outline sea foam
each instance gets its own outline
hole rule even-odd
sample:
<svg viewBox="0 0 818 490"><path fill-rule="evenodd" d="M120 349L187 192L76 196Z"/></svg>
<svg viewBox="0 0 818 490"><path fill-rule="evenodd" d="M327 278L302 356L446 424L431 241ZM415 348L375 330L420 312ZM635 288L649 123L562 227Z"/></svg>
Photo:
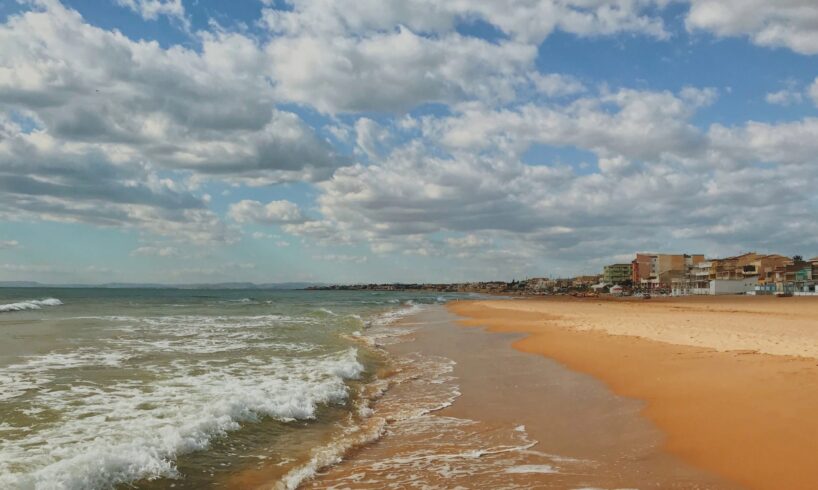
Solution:
<svg viewBox="0 0 818 490"><path fill-rule="evenodd" d="M174 461L178 455L207 448L213 438L240 428L243 423L255 422L264 416L284 421L314 418L319 405L345 402L349 394L345 380L359 377L364 368L357 358L357 350L350 349L309 359L277 358L236 360L228 365L217 365L203 361L154 367L163 379L147 384L134 380L125 380L106 387L73 385L70 391L43 390L36 393L35 404L63 413L63 420L23 439L0 439L0 488L52 488L71 489L104 488L145 478L178 477Z"/></svg>
<svg viewBox="0 0 818 490"><path fill-rule="evenodd" d="M19 302L0 305L0 312L12 312L30 310L36 310L40 309L44 306L58 306L64 304L61 300L54 298L46 298L44 299L37 299L27 300Z"/></svg>

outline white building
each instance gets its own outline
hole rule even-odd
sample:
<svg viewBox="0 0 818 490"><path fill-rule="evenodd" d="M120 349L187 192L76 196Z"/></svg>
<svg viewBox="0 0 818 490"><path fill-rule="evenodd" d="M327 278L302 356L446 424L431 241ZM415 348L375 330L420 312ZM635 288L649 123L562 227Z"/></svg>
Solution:
<svg viewBox="0 0 818 490"><path fill-rule="evenodd" d="M739 279L715 279L710 281L709 294L714 295L739 294L746 294L754 291L758 283L758 279L757 276L749 276Z"/></svg>
<svg viewBox="0 0 818 490"><path fill-rule="evenodd" d="M710 289L710 275L712 263L711 261L704 261L692 266L690 273L692 287L691 288L691 293L695 295L707 295L711 294Z"/></svg>

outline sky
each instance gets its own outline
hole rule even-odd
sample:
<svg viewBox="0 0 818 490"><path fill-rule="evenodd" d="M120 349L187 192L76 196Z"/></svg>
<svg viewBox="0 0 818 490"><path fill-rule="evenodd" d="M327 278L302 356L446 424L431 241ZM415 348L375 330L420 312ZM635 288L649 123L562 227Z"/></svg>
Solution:
<svg viewBox="0 0 818 490"><path fill-rule="evenodd" d="M818 247L818 2L807 0L246 0L234 3L217 0L0 0L0 280L31 280L51 283L285 281L344 283L402 281L451 282L595 273L606 264L630 260L634 252L701 253L713 258L748 251L816 256Z"/></svg>

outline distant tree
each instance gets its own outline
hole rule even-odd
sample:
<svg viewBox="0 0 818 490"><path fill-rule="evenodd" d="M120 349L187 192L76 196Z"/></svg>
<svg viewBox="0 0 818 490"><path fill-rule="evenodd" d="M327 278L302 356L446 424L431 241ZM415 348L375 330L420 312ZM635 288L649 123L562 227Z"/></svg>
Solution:
<svg viewBox="0 0 818 490"><path fill-rule="evenodd" d="M792 258L794 262L802 262L803 260L803 256L799 255L796 255Z"/></svg>

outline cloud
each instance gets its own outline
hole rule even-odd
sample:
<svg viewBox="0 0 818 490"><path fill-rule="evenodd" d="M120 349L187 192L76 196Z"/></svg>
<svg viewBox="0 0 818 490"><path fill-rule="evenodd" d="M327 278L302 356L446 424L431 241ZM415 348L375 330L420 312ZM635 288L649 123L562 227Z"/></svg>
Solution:
<svg viewBox="0 0 818 490"><path fill-rule="evenodd" d="M713 91L688 89L679 93L624 90L579 99L562 106L527 104L515 109L487 110L480 108L436 120L427 120L424 129L426 135L453 151L475 150L499 152L519 157L532 143L560 146L570 145L590 150L602 157L624 156L633 159L658 159L666 152L691 153L701 146L702 135L688 120L696 109L711 102L715 95Z"/></svg>
<svg viewBox="0 0 818 490"><path fill-rule="evenodd" d="M128 8L137 13L145 20L156 20L161 14L169 17L174 18L186 23L185 14L185 10L181 0L115 0L118 5Z"/></svg>
<svg viewBox="0 0 818 490"><path fill-rule="evenodd" d="M142 246L133 250L130 255L133 256L144 256L167 257L176 257L181 255L181 252L178 248L170 246Z"/></svg>
<svg viewBox="0 0 818 490"><path fill-rule="evenodd" d="M272 61L273 76L277 80L276 95L284 100L309 105L325 113L375 111L399 112L408 110L421 103L451 103L463 100L511 100L514 95L515 77L531 66L536 55L535 46L509 42L497 44L452 33L433 38L421 36L402 26L395 32L377 33L367 37L343 37L337 38L304 36L275 38L267 48Z"/></svg>
<svg viewBox="0 0 818 490"><path fill-rule="evenodd" d="M315 260L333 262L345 262L356 263L360 264L368 261L368 257L364 256L357 256L342 254L325 254L323 255L316 255L312 257Z"/></svg>
<svg viewBox="0 0 818 490"><path fill-rule="evenodd" d="M578 94L584 92L586 88L580 81L573 77L559 74L546 74L534 73L531 77L533 83L537 90L550 97L558 97Z"/></svg>
<svg viewBox="0 0 818 490"><path fill-rule="evenodd" d="M20 243L16 240L0 240L0 250L7 249L13 249L20 248Z"/></svg>
<svg viewBox="0 0 818 490"><path fill-rule="evenodd" d="M818 78L816 78L812 84L810 86L808 90L809 97L810 97L815 105L818 106Z"/></svg>
<svg viewBox="0 0 818 490"><path fill-rule="evenodd" d="M362 117L357 120L355 124L356 144L356 151L372 159L377 159L390 141L390 133L373 120L368 118Z"/></svg>
<svg viewBox="0 0 818 490"><path fill-rule="evenodd" d="M23 132L19 126L0 117L0 218L7 220L44 220L88 223L97 225L131 228L193 241L198 243L227 242L232 241L232 233L206 205L204 198L182 182L161 175L149 165L123 156L114 161L93 145L67 143L52 137L44 131Z"/></svg>
<svg viewBox="0 0 818 490"><path fill-rule="evenodd" d="M465 20L478 19L493 25L512 39L531 44L538 44L556 30L583 36L596 36L623 33L637 33L661 39L668 38L662 19L654 13L646 13L654 6L664 7L667 1L643 0L541 0L512 0L504 3L491 0L475 0L467 2L435 2L427 0L389 0L385 1L367 0L297 0L290 2L292 9L267 9L263 16L270 29L277 33L293 35L305 32L321 36L389 30L400 24L416 32L435 34L453 31L457 24Z"/></svg>
<svg viewBox="0 0 818 490"><path fill-rule="evenodd" d="M818 5L812 0L789 0L782 2L771 2L767 0L690 0L691 6L685 20L688 30L693 31L700 30L710 32L719 37L734 36L746 36L756 45L771 47L784 47L802 54L818 54Z"/></svg>
<svg viewBox="0 0 818 490"><path fill-rule="evenodd" d="M787 89L783 89L778 91L767 93L765 99L768 103L776 105L788 106L802 103L803 97L802 92Z"/></svg>
<svg viewBox="0 0 818 490"><path fill-rule="evenodd" d="M297 205L289 201L284 200L272 201L266 204L252 200L243 200L230 206L228 214L234 220L241 223L282 224L297 224L307 221Z"/></svg>
<svg viewBox="0 0 818 490"><path fill-rule="evenodd" d="M688 88L677 93L629 90L605 91L562 104L525 105L515 110L478 110L424 120L423 138L410 140L369 165L353 165L338 169L331 179L318 184L317 218L283 228L285 232L331 243L367 243L374 253L440 255L481 263L500 259L534 266L545 261L570 264L598 258L601 249L608 256L632 252L635 236L643 246L665 249L723 250L744 247L817 247L816 237L780 223L808 223L818 204L812 195L818 179L812 164L817 148L803 142L818 141L818 122L811 119L779 124L751 122L733 126L714 125L704 132L689 122L700 108L714 102L714 90ZM596 168L582 172L566 164L544 161L535 166L522 163L522 155L533 144L568 145L597 155Z"/></svg>
<svg viewBox="0 0 818 490"><path fill-rule="evenodd" d="M465 101L479 101L484 104L512 102L517 91L533 83L538 90L550 96L572 95L583 91L582 83L559 74L539 76L534 68L538 44L556 30L583 36L598 36L625 33L638 33L661 39L669 37L655 8L663 8L666 2L650 0L555 0L498 2L491 0L478 0L467 2L432 2L425 0L354 1L350 0L295 0L284 9L266 8L263 12L263 22L274 36L267 46L277 96L289 101L311 106L325 113L362 112L366 111L403 112L424 103L452 104ZM484 21L506 34L493 42L458 32L458 26L476 20Z"/></svg>
<svg viewBox="0 0 818 490"><path fill-rule="evenodd" d="M295 113L275 109L274 89L267 74L268 56L256 41L240 34L223 32L199 33L200 52L177 45L164 50L157 42L133 41L118 32L91 26L75 11L49 1L34 10L11 16L0 29L0 108L23 112L52 137L66 142L90 144L110 159L128 157L170 170L190 171L202 177L261 185L292 180L314 180L324 178L342 161Z"/></svg>
<svg viewBox="0 0 818 490"><path fill-rule="evenodd" d="M708 131L713 151L712 156L715 161L727 161L743 167L751 166L757 162L766 162L782 166L802 167L811 175L810 167L815 160L815 155L818 150L818 118L806 118L798 121L774 124L750 121L740 127L727 127L715 124Z"/></svg>

